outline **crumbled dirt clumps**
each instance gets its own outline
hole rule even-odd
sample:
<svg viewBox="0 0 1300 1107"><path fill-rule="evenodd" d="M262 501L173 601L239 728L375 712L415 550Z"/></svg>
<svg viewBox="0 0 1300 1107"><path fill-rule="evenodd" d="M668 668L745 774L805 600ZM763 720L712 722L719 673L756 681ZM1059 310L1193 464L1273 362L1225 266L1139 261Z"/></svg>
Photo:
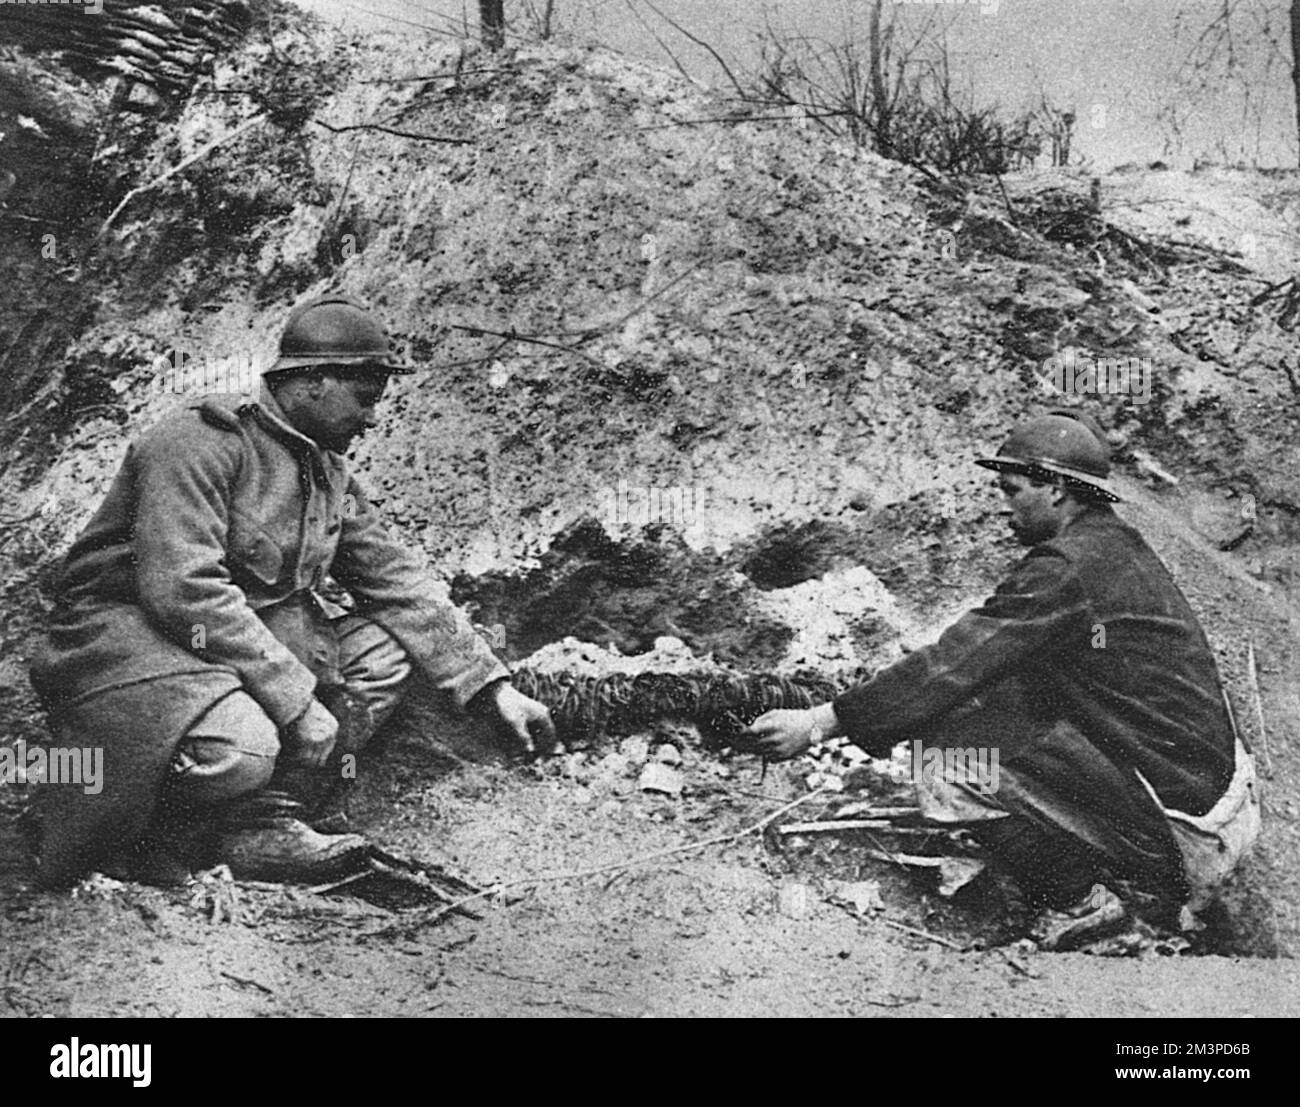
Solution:
<svg viewBox="0 0 1300 1107"><path fill-rule="evenodd" d="M1127 517L1147 534L1203 618L1248 735L1271 756L1264 841L1230 897L1218 951L1291 954L1300 935L1295 734L1300 723L1297 593L1297 410L1287 333L1251 300L1271 274L1208 227L1143 223L1141 182L1120 173L1102 184L1104 226L1088 217L1083 180L1009 180L1008 194L936 195L904 168L783 121L712 122L733 108L665 72L599 51L527 46L491 57L463 44L344 38L289 16L229 59L176 115L155 125L106 119L102 194L70 231L74 262L51 278L76 310L41 330L44 373L27 366L4 437L0 699L7 741L38 736L42 722L24 678L52 567L104 493L131 436L187 397L160 388L160 362L178 351L215 368L267 365L287 309L299 296L335 287L370 300L390 321L421 372L393 383L384 418L353 459L397 531L451 580L452 591L510 662L592 675L629 665L834 674L888 664L989 591L1017 555L978 457L996 448L1011 419L1046 405L1085 406L1110 429ZM826 765L771 766L705 752L681 721L530 767L510 763L490 736L421 695L393 731L362 792L362 825L390 847L453 863L481 882L520 881L473 923L458 919L399 935L401 920L350 897L209 883L182 896L94 880L70 897L32 894L12 827L5 830L0 919L7 936L41 934L41 952L7 939L4 1002L21 1014L827 1014L1283 1014L1300 994L1285 967L1205 956L1127 961L954 951L915 934L917 929L968 948L997 939L1003 909L987 883L943 897L933 876L869 859L859 838L794 842L757 832L631 865L633 858L743 831L795 799L794 819L830 811ZM1256 189L1255 242L1271 242L1300 195L1292 180L1159 179L1159 209L1214 206ZM1151 395L1062 395L1043 377L1043 359L1070 354L1149 359ZM120 199L258 113L267 118L126 206L98 242L92 240ZM21 298L0 310L9 353L36 310ZM18 810L20 789L0 784L0 814ZM1113 228L1165 244L1144 254ZM871 897L844 900L843 886L876 882ZM1258 697L1245 666L1248 645L1258 657Z"/></svg>

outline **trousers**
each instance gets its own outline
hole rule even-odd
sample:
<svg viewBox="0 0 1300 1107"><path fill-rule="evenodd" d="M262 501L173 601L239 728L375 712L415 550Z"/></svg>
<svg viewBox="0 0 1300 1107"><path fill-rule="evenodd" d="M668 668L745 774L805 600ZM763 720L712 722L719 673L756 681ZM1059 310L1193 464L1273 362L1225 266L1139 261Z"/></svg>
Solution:
<svg viewBox="0 0 1300 1107"><path fill-rule="evenodd" d="M225 803L265 788L272 780L282 749L282 737L278 728L248 693L236 690L223 697L192 724L177 746L166 787L171 801L188 809L203 808ZM353 725L348 728L341 718L340 745L346 743L347 753L357 753L398 704L413 669L406 653L394 637L377 624L353 613L330 620L327 626L337 645L337 674L349 701L361 704L367 725L357 726L352 712ZM328 693L339 689L318 687L318 697L339 716Z"/></svg>
<svg viewBox="0 0 1300 1107"><path fill-rule="evenodd" d="M1189 896L1187 873L1166 812L1134 771L1112 760L1068 719L1059 714L1048 690L1036 687L1012 674L983 690L977 698L941 718L920 739L924 748L984 751L999 758L994 794L980 794L964 782L924 781L917 798L926 817L940 821L969 823L970 832L1012 876L1033 906L1065 907L1085 894L1094 882L1121 882L1175 911Z"/></svg>

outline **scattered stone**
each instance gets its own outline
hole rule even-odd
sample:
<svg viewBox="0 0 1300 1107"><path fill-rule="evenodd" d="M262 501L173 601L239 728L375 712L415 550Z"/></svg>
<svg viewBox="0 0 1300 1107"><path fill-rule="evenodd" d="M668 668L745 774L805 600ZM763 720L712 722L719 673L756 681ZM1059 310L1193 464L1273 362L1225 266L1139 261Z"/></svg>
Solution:
<svg viewBox="0 0 1300 1107"><path fill-rule="evenodd" d="M646 764L640 776L638 784L641 791L658 793L675 797L680 796L684 787L684 778L682 773L673 766L656 761Z"/></svg>
<svg viewBox="0 0 1300 1107"><path fill-rule="evenodd" d="M939 866L940 880L939 894L944 897L951 897L982 873L985 868L984 862L970 858L943 858Z"/></svg>
<svg viewBox="0 0 1300 1107"><path fill-rule="evenodd" d="M681 751L674 745L667 742L658 746L654 752L654 758L657 762L671 766L680 766L683 760Z"/></svg>
<svg viewBox="0 0 1300 1107"><path fill-rule="evenodd" d="M635 762L645 762L649 756L649 742L644 736L634 735L623 739L619 746L619 753L630 761Z"/></svg>
<svg viewBox="0 0 1300 1107"><path fill-rule="evenodd" d="M619 752L612 752L604 757L595 767L596 774L607 780L615 780L635 775L639 765L630 758Z"/></svg>
<svg viewBox="0 0 1300 1107"><path fill-rule="evenodd" d="M583 751L567 754L562 760L562 775L566 778L572 779L584 783L591 779L592 773L591 767L586 763L587 757Z"/></svg>
<svg viewBox="0 0 1300 1107"><path fill-rule="evenodd" d="M789 918L802 920L808 918L812 912L815 899L813 891L808 885L800 883L786 883L779 887L777 907L780 913Z"/></svg>
<svg viewBox="0 0 1300 1107"><path fill-rule="evenodd" d="M845 882L835 881L830 884L830 900L850 906L860 915L876 911L883 911L885 907L878 881Z"/></svg>
<svg viewBox="0 0 1300 1107"><path fill-rule="evenodd" d="M840 749L839 754L840 759L850 766L855 767L867 764L871 761L871 756L855 744L849 743Z"/></svg>

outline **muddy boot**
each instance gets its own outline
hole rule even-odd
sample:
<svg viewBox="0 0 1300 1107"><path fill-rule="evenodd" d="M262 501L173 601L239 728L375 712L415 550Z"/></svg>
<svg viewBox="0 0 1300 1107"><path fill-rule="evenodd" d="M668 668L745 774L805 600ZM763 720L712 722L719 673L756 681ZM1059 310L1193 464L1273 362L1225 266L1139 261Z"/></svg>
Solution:
<svg viewBox="0 0 1300 1107"><path fill-rule="evenodd" d="M288 765L277 769L269 787L276 792L285 794L298 802L294 816L318 831L327 834L342 834L350 831L348 801L354 781L343 778L336 758L332 757L326 767L316 768L299 765Z"/></svg>
<svg viewBox="0 0 1300 1107"><path fill-rule="evenodd" d="M1115 934L1128 926L1129 914L1123 901L1103 884L1095 884L1087 895L1067 910L1045 910L1038 918L1031 929L1030 936L1041 949L1051 951L1067 951Z"/></svg>
<svg viewBox="0 0 1300 1107"><path fill-rule="evenodd" d="M235 802L226 812L217 851L217 863L225 863L237 879L314 884L332 881L363 870L367 862L368 842L355 834L322 834L303 821L304 806L285 791L267 789Z"/></svg>
<svg viewBox="0 0 1300 1107"><path fill-rule="evenodd" d="M349 801L355 782L351 780L342 780L336 783L312 815L310 823L313 829L325 834L344 834L352 830L349 811Z"/></svg>

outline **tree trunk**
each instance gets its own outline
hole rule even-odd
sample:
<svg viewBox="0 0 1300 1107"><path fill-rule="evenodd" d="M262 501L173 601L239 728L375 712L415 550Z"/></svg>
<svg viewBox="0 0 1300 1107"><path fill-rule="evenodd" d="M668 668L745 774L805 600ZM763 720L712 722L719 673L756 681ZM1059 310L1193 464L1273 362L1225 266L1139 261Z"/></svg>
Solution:
<svg viewBox="0 0 1300 1107"><path fill-rule="evenodd" d="M1290 39L1293 57L1292 79L1296 103L1297 133L1300 137L1300 0L1292 0L1289 16L1290 26Z"/></svg>
<svg viewBox="0 0 1300 1107"><path fill-rule="evenodd" d="M881 27L881 11L884 0L875 0L869 23L869 71L870 93L874 108L875 138L877 152L886 157L891 156L893 151L892 132L892 105L889 97Z"/></svg>
<svg viewBox="0 0 1300 1107"><path fill-rule="evenodd" d="M495 51L503 48L505 27L504 12L504 0L479 0L481 32L482 41L489 50Z"/></svg>

